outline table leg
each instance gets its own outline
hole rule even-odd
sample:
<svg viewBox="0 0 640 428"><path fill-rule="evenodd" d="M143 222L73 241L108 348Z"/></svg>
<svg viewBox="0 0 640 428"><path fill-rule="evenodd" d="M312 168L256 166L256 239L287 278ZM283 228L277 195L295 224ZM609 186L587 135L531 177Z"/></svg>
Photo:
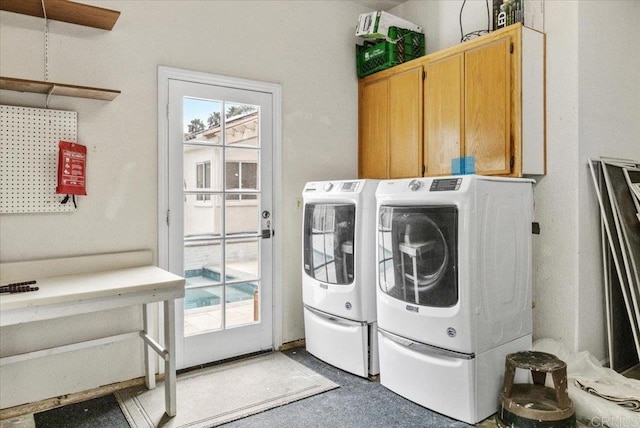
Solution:
<svg viewBox="0 0 640 428"><path fill-rule="evenodd" d="M155 363L154 365L155 352L152 353L149 345L143 341L144 347L145 382L147 388L152 389L156 387L155 370ZM153 336L150 332L151 309L149 304L142 304L143 326L143 330L146 335Z"/></svg>
<svg viewBox="0 0 640 428"><path fill-rule="evenodd" d="M176 347L175 328L175 300L172 299L164 301L164 340L165 348L168 354L165 363L165 407L167 415L170 417L176 416L176 358L175 351Z"/></svg>

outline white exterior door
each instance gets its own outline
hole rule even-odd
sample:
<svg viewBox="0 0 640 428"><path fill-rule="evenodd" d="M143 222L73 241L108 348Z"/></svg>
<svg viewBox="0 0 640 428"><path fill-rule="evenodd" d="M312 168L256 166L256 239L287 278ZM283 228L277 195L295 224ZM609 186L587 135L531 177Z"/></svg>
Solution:
<svg viewBox="0 0 640 428"><path fill-rule="evenodd" d="M161 238L167 241L159 244L159 259L169 271L186 277L185 298L176 304L177 367L184 368L258 351L272 349L274 345L273 324L273 252L274 248L273 177L274 93L243 88L230 78L209 79L205 82L189 79L168 77L167 81L166 172L160 175L160 186L166 186L166 193L159 198L166 200L166 211L159 209Z"/></svg>

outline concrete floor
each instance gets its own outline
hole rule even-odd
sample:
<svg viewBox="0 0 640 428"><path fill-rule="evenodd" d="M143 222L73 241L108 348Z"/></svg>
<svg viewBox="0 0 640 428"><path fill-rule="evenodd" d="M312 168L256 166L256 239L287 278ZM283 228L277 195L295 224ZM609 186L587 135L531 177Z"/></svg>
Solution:
<svg viewBox="0 0 640 428"><path fill-rule="evenodd" d="M312 427L369 428L405 427L464 428L472 426L431 411L407 400L382 387L377 380L367 380L342 371L323 362L310 355L304 348L295 348L282 352L295 360L339 384L339 388L223 425L228 428L260 428L280 426ZM125 428L129 427L113 394L85 402L67 406L36 414L0 421L0 428L91 428L95 427L118 428ZM493 416L475 426L481 428L494 428L498 426ZM640 375L640 365L625 373L629 377ZM578 423L578 427L588 426Z"/></svg>

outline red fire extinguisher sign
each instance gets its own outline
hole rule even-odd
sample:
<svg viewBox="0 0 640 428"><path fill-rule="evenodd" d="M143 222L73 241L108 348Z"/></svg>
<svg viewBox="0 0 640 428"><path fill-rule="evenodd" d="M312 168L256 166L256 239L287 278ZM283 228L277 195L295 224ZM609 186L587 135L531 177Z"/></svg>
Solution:
<svg viewBox="0 0 640 428"><path fill-rule="evenodd" d="M56 189L56 194L79 195L86 195L86 157L87 151L85 146L73 142L61 141L59 143L58 172L58 185Z"/></svg>

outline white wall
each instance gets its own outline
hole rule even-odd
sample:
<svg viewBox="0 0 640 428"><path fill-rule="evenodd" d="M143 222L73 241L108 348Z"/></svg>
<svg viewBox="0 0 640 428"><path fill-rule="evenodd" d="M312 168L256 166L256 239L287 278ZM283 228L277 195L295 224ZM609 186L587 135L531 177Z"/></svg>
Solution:
<svg viewBox="0 0 640 428"><path fill-rule="evenodd" d="M295 206L305 181L357 177L357 85L353 35L358 15L366 9L350 2L320 1L92 1L86 2L123 12L112 32L50 21L48 49L50 81L122 90L122 94L111 102L55 97L50 100L50 108L78 111L78 141L88 146L87 183L88 196L80 198L78 212L71 214L0 215L0 261L4 262L146 248L157 251L157 66L162 65L282 84L283 98L283 206L278 209L285 228L276 235L283 239L283 341L292 341L304 337L300 277L301 210ZM141 345L133 341L96 349L23 363L1 369L0 380L0 407L6 407L142 376ZM23 327L1 329L2 353L33 349L45 342L52 345L68 340L91 338L103 333L129 331L141 321L138 310L128 309ZM44 81L44 20L2 11L0 15L0 75ZM1 104L44 107L44 96L1 91Z"/></svg>
<svg viewBox="0 0 640 428"><path fill-rule="evenodd" d="M593 213L597 203L590 174L585 166L589 158L603 156L626 158L640 162L640 54L637 47L640 43L640 1L612 1L580 2L578 10L578 32L580 40L578 51L579 111L579 145L578 149L579 211L578 237L579 251L579 289L577 305L578 323L577 349L596 349L602 345L600 337L593 334L591 326L601 330L599 317L595 317L602 304L602 272L596 260L600 257L599 218Z"/></svg>
<svg viewBox="0 0 640 428"><path fill-rule="evenodd" d="M579 285L578 274L578 174L578 76L578 56L577 8L575 2L547 2L545 11L547 99L547 175L539 180L536 190L535 216L541 227L541 233L534 241L534 298L536 305L534 312L534 338L550 337L562 342L570 349L577 350L577 302ZM602 321L591 326L592 332L602 341ZM589 350L602 359L602 347ZM603 305L595 316L601 317Z"/></svg>
<svg viewBox="0 0 640 428"><path fill-rule="evenodd" d="M428 54L458 44L462 39L461 34L467 34L475 31L486 30L490 27L487 16L487 8L485 0L467 0L461 13L462 0L438 0L434 1L410 0L390 10L389 12L422 26L425 34L426 50ZM460 27L460 15L462 19L462 33ZM494 13L490 10L490 16Z"/></svg>
<svg viewBox="0 0 640 428"><path fill-rule="evenodd" d="M534 237L534 338L550 337L561 341L572 350L588 350L600 359L606 359L598 208L587 166L589 157L606 156L640 159L640 57L636 48L640 43L640 1L572 1L546 0L545 7L547 102L547 175L538 179L535 194L535 216L541 227L541 234ZM424 26L428 53L454 45L460 40L459 15L462 0L421 1L411 0L389 11ZM485 0L467 0L463 15L464 34L486 27Z"/></svg>

